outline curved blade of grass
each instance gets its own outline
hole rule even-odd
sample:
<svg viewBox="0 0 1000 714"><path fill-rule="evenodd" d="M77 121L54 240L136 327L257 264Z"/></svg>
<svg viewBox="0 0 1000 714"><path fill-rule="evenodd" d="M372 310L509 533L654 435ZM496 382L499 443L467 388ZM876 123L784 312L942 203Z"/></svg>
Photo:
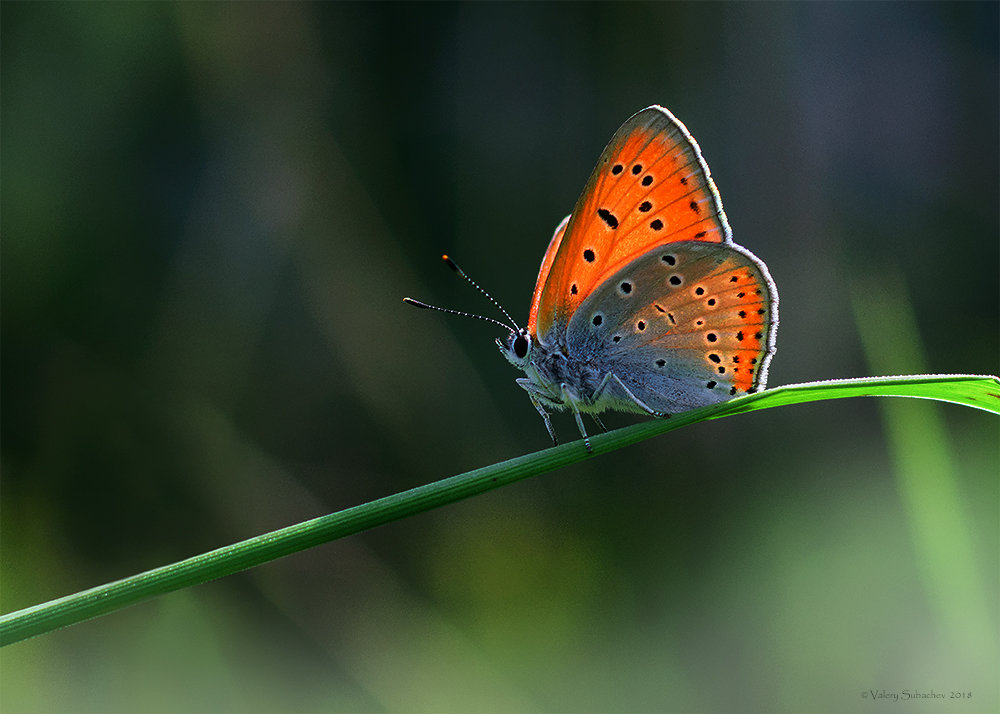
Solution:
<svg viewBox="0 0 1000 714"><path fill-rule="evenodd" d="M948 375L926 375L826 381L784 386L658 420L652 420L591 437L594 454L588 454L581 441L561 445L461 474L249 539L140 574L0 616L0 647L122 609L145 599L229 575L299 551L457 501L602 454L693 423L761 409L813 401L860 396L890 396L927 398L967 405L1000 414L1000 379L994 376Z"/></svg>

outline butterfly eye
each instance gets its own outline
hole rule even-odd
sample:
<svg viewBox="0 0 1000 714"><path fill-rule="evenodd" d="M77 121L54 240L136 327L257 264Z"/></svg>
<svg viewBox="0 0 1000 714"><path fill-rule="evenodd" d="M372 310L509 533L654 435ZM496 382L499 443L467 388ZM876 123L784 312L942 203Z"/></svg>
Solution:
<svg viewBox="0 0 1000 714"><path fill-rule="evenodd" d="M512 344L512 349L516 357L520 359L524 359L527 356L530 346L529 338L523 334L519 334L514 340Z"/></svg>

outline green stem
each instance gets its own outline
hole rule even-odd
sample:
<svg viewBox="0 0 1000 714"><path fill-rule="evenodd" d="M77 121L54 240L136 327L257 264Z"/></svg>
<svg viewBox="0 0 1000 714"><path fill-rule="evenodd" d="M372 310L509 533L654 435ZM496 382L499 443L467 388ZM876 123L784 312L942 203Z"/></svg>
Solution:
<svg viewBox="0 0 1000 714"><path fill-rule="evenodd" d="M0 616L0 647L118 610L151 597L226 576L302 550L448 504L524 479L566 466L690 424L749 411L797 403L855 396L908 396L955 402L1000 414L1000 378L989 376L954 376L926 375L918 376L841 380L785 386L687 412L665 419L648 421L592 437L593 453L589 455L580 440L482 468L268 533L178 562L8 614Z"/></svg>

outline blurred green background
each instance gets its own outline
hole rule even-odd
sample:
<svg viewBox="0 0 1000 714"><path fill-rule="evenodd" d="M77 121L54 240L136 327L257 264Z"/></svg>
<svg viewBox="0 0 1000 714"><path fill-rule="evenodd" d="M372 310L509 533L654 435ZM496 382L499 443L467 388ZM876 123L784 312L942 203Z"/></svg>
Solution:
<svg viewBox="0 0 1000 714"><path fill-rule="evenodd" d="M781 294L781 322L770 384L881 373L996 373L1000 350L998 189L998 4L82 4L2 3L2 611L12 611L296 522L549 445L542 423L492 343L501 329L406 308L403 295L489 314L489 306L440 263L448 251L523 322L539 262L553 228L571 208L603 146L628 115L654 102L669 107L701 142L738 240L767 262ZM905 711L996 712L998 698L998 426L987 412L908 400L852 400L786 408L695 426L604 457L2 650L2 711L508 711L871 712L901 707L874 692L971 693L973 698L909 701ZM576 428L564 414L554 426L568 440Z"/></svg>

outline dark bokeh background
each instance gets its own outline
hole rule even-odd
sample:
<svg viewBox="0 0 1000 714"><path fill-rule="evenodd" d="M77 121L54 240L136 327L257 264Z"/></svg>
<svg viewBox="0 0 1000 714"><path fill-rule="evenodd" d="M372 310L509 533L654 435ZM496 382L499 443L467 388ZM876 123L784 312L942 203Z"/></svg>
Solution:
<svg viewBox="0 0 1000 714"><path fill-rule="evenodd" d="M670 107L698 139L717 180L736 238L768 263L781 294L781 324L770 383L903 372L996 373L998 350L998 4L77 4L2 3L2 611L14 610L371 499L547 446L545 429L492 343L499 329L404 307L402 295L486 313L489 306L439 262L448 251L522 321L550 231L569 210L604 144L628 115L653 102ZM557 472L4 650L0 702L3 711L890 711L892 703L861 698L866 691L971 692L973 699L909 701L907 711L994 712L998 706L998 435L995 416L945 404L852 400L786 408L696 426ZM568 439L575 425L563 415L555 426Z"/></svg>

